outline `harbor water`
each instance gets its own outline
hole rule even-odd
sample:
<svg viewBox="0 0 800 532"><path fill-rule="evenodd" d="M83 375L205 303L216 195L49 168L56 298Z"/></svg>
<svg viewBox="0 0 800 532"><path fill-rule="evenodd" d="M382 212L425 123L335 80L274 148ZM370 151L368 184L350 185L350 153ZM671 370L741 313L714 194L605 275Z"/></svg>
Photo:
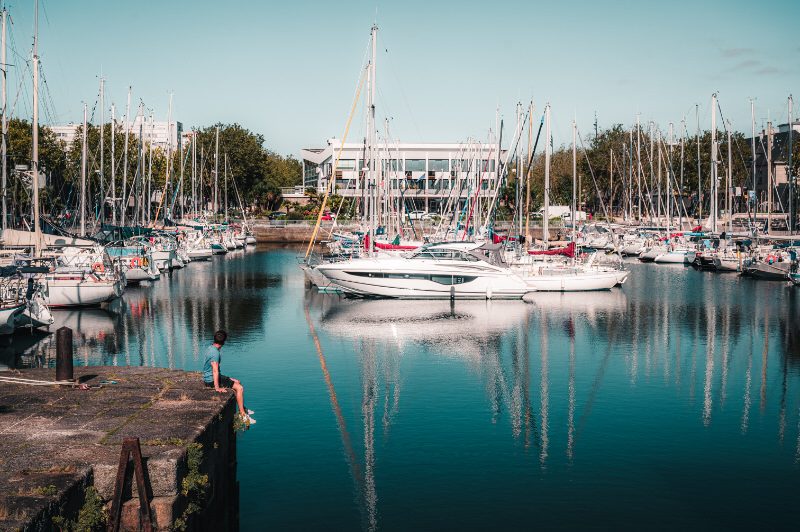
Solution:
<svg viewBox="0 0 800 532"><path fill-rule="evenodd" d="M596 528L787 529L800 523L796 494L800 481L800 290L781 282L765 282L671 266L631 263L628 283L607 293L536 294L532 301L414 301L358 300L317 293L306 287L295 248L262 248L232 253L173 272L154 284L131 288L109 308L56 312L55 328L65 324L75 331L77 365L138 365L201 370L203 352L215 329L226 328L230 338L223 350L222 372L241 379L257 424L238 437L241 529L321 529L336 530ZM20 334L0 349L0 364L15 366L54 365L55 337Z"/></svg>

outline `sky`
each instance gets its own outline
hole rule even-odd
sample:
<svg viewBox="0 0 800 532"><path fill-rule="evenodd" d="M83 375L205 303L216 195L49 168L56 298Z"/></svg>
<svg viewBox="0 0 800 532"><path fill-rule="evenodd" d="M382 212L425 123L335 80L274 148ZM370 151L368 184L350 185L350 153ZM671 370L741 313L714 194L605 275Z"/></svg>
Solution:
<svg viewBox="0 0 800 532"><path fill-rule="evenodd" d="M172 92L174 117L188 128L235 122L264 135L268 149L297 156L301 148L323 146L329 137L342 138L366 54L372 22L378 22L377 113L382 132L387 126L392 139L408 142L463 142L470 138L485 140L501 116L506 140L513 132L517 103L534 102L536 121L546 103L551 103L554 143L569 143L573 116L582 134L617 123L658 122L665 132L670 121L679 133L684 118L691 136L699 118L702 129L710 128L710 96L717 91L724 116L736 130L750 132L750 97L755 98L757 126L788 121L787 96L796 94L795 117L800 109L800 0L747 0L595 1L417 0L329 1L83 0L41 0L39 53L42 66L42 121L50 125L81 121L84 101L99 120L98 88L101 72L106 81L106 105L116 104L118 117L123 114L129 85L133 91L133 114L140 100L161 120L166 120ZM5 2L12 18L9 59L9 108L18 116L30 118L30 59L33 30L33 0ZM359 104L348 140L364 138L364 106Z"/></svg>

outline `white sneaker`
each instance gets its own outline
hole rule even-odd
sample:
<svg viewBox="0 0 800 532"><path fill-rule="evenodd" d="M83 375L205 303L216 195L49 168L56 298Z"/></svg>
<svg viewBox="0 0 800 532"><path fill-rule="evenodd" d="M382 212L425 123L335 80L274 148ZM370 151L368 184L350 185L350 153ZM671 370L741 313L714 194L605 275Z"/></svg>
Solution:
<svg viewBox="0 0 800 532"><path fill-rule="evenodd" d="M245 418L248 424L248 425L252 425L256 424L256 420L254 419L249 415L247 415L246 418Z"/></svg>
<svg viewBox="0 0 800 532"><path fill-rule="evenodd" d="M246 409L246 412L248 416L251 416L255 414L255 412L254 411L250 409Z"/></svg>

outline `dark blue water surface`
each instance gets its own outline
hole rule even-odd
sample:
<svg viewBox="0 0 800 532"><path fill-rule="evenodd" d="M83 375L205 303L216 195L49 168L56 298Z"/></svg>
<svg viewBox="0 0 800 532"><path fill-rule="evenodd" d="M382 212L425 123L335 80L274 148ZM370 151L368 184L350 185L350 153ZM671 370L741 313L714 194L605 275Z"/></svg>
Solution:
<svg viewBox="0 0 800 532"><path fill-rule="evenodd" d="M364 301L319 294L307 289L296 261L297 249L263 249L193 264L149 286L129 289L122 300L106 309L57 313L57 325L76 329L76 358L85 364L149 365L200 370L202 352L216 328L226 328L231 336L223 351L223 372L241 379L258 423L238 438L242 530L326 529L331 530L599 528L796 529L800 520L797 492L800 487L800 290L779 282L763 282L669 266L632 264L628 284L609 293L537 294L534 302L482 302ZM9 365L43 365L54 357L55 338L19 336L0 356Z"/></svg>

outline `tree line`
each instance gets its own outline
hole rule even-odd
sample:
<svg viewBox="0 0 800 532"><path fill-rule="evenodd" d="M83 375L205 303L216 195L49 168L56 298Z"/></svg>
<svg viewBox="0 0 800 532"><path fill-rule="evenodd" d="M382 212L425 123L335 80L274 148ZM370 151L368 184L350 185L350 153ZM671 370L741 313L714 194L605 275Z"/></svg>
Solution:
<svg viewBox="0 0 800 532"><path fill-rule="evenodd" d="M640 130L638 138L636 132L617 124L588 138L579 138L577 146L578 205L592 213L603 214L603 205L618 214L631 201L635 213L641 195L643 212L647 212L649 202L658 197L660 164L660 189L662 198L668 194L666 180L670 175L673 196L682 198L689 214L701 207L704 213L709 213L712 140L711 130L687 135L683 142L683 157L681 157L681 136L677 130L672 141L664 134L651 135L646 129ZM571 145L563 145L552 149L550 171L550 205L571 205L573 189L573 154ZM732 187L753 188L751 146L749 139L739 132L731 132L731 145ZM532 161L529 177L532 212L543 206L545 154L541 143ZM728 168L728 139L725 130L716 133L718 149L717 155L720 198L723 196ZM502 197L510 209L516 208L516 169L512 166ZM800 170L800 135L796 135L793 149L793 171L796 176ZM757 154L765 149L757 139ZM527 164L523 164L522 173L527 169Z"/></svg>
<svg viewBox="0 0 800 532"><path fill-rule="evenodd" d="M191 153L192 143L186 144L182 150L176 145L168 158L167 150L161 147L150 148L145 133L141 160L139 156L139 139L133 132L128 135L127 162L124 156L126 137L123 127L118 122L112 130L110 122L103 127L103 158L100 154L100 125L87 125L87 151L88 169L86 183L88 216L99 216L102 199L116 197L121 204L124 189L129 196L133 186L142 187L152 175L151 188L152 192L166 190L168 202L175 201L175 212L180 209L181 197L185 198L184 211L189 212L192 191L191 182L193 163L196 157L195 195L201 209L212 201L214 181L216 134L219 127L219 197L222 202L226 154L228 166L228 200L230 208L238 208L237 189L245 207L255 212L277 210L282 202L281 187L293 186L302 182L300 161L291 156L283 156L266 147L263 135L250 131L238 124L217 124L195 129L197 155ZM73 220L80 203L83 126L78 126L74 140L68 145L46 126L39 126L39 168L45 179L40 194L43 213L53 218L62 217L67 212ZM8 123L7 146L7 196L12 225L28 218L31 211L30 174L25 171L30 168L32 156L32 131L30 121L12 118ZM112 164L115 170L115 195L111 190ZM103 190L101 190L101 158L103 165ZM183 191L179 198L176 192L182 182ZM168 165L170 180L165 188ZM110 218L110 203L104 214ZM112 135L114 140L114 156L112 160Z"/></svg>

